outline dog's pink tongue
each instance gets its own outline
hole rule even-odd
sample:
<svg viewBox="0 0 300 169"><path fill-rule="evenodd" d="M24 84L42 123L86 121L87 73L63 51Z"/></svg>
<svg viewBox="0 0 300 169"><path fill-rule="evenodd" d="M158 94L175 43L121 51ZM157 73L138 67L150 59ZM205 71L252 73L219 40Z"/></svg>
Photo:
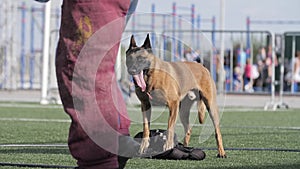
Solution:
<svg viewBox="0 0 300 169"><path fill-rule="evenodd" d="M144 80L143 73L143 71L140 72L142 73L135 75L133 75L133 77L137 84L142 90L144 92L146 88L146 84Z"/></svg>

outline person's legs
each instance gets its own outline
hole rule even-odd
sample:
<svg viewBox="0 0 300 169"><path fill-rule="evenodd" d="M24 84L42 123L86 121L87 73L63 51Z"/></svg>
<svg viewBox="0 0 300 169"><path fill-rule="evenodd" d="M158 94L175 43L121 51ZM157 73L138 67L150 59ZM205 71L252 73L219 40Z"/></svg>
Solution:
<svg viewBox="0 0 300 169"><path fill-rule="evenodd" d="M125 16L128 11L130 0L64 0L62 10L62 19L60 33L60 38L57 50L56 63L56 67L59 90L65 111L70 115L72 122L69 131L69 138L68 142L70 151L72 155L78 162L79 168L95 168L99 169L103 168L108 169L118 167L118 141L119 135L129 135L129 121L124 101L115 81L114 66L120 40L123 29L122 24L109 24L115 22L124 24ZM97 36L97 32L105 29L108 24L113 28L109 35L115 38L102 38L95 48L96 54L92 50L86 55L81 53L83 48L90 45L88 43L92 36ZM95 74L91 73L93 68L93 59L99 60ZM101 140L108 140L110 144L102 144ZM91 80L94 84L90 85ZM106 47L107 44L113 44ZM114 105L115 101L118 105Z"/></svg>

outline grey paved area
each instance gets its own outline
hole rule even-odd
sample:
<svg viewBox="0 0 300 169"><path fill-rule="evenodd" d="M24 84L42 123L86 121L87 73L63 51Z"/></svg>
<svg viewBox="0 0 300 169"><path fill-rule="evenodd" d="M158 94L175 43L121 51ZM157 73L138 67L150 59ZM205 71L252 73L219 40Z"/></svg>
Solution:
<svg viewBox="0 0 300 169"><path fill-rule="evenodd" d="M1 91L0 89L0 101L3 102L40 102L41 96L41 92L38 90L7 90Z"/></svg>
<svg viewBox="0 0 300 169"><path fill-rule="evenodd" d="M271 101L271 96L269 95L262 95L244 94L246 95L238 94L227 94L225 95L218 95L217 99L220 107L249 107L249 108L253 107L260 108L258 107L264 108L264 107L267 103ZM41 94L39 90L25 90L9 91L3 90L1 91L0 92L0 102L40 102L41 96ZM294 95L296 96L288 95L284 95L283 98L283 102L287 104L290 108L300 108L300 95ZM128 101L132 104L139 103L139 102L134 94ZM275 102L271 103L270 108L272 108L273 103L275 103L279 102L279 96L276 96ZM57 94L55 94L50 97L55 97Z"/></svg>

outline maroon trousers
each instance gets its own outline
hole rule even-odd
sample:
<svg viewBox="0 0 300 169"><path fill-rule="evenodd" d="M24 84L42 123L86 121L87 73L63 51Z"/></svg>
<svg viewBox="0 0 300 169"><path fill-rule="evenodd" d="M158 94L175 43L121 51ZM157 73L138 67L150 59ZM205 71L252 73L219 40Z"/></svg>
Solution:
<svg viewBox="0 0 300 169"><path fill-rule="evenodd" d="M79 168L95 168L99 169L103 168L108 169L118 167L117 156L119 135L128 135L130 122L127 113L125 104L116 83L114 67L120 41L125 25L125 16L128 10L130 4L130 0L63 0L62 15L59 41L56 56L56 70L59 89L65 112L69 115L72 121L69 131L69 136L68 143L71 154L77 161Z"/></svg>

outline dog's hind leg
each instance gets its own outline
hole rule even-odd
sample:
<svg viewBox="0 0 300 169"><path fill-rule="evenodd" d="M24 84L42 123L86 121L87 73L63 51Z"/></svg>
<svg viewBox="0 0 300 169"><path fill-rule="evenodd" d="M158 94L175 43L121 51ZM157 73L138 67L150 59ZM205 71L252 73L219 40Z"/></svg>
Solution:
<svg viewBox="0 0 300 169"><path fill-rule="evenodd" d="M216 101L216 97L214 94L210 95L205 95L204 93L204 97L203 100L206 106L211 119L212 119L213 124L215 129L215 136L218 148L218 155L217 157L221 158L225 158L226 156L223 146L222 137L220 129L220 125L219 112L218 107ZM206 97L209 96L211 97Z"/></svg>
<svg viewBox="0 0 300 169"><path fill-rule="evenodd" d="M194 102L193 100L189 100L191 99L187 96L183 98L183 99L180 103L180 107L179 111L180 115L180 119L183 125L185 134L184 140L183 142L184 146L188 146L190 140L191 132L192 132L191 129L189 122L190 111L191 107Z"/></svg>
<svg viewBox="0 0 300 169"><path fill-rule="evenodd" d="M212 79L210 82L210 84L211 84L209 88L206 88L206 90L202 90L200 93L200 94L202 97L201 101L202 100L206 106L207 109L214 126L215 130L215 136L218 148L218 157L223 158L227 157L226 156L223 146L222 137L220 129L220 121L219 112L216 99L216 89Z"/></svg>
<svg viewBox="0 0 300 169"><path fill-rule="evenodd" d="M143 137L139 151L140 154L146 153L150 144L150 127L151 111L151 106L150 102L143 102L142 101L141 106L143 117Z"/></svg>
<svg viewBox="0 0 300 169"><path fill-rule="evenodd" d="M197 103L198 115L199 123L202 124L204 123L205 115L206 111L206 107L203 101L201 100L200 99Z"/></svg>
<svg viewBox="0 0 300 169"><path fill-rule="evenodd" d="M209 112L211 118L213 122L213 124L215 128L215 137L217 142L218 150L218 156L216 157L222 158L226 158L226 156L223 146L222 137L220 129L220 124L219 124L220 122L218 108L215 100L213 101L212 101Z"/></svg>

